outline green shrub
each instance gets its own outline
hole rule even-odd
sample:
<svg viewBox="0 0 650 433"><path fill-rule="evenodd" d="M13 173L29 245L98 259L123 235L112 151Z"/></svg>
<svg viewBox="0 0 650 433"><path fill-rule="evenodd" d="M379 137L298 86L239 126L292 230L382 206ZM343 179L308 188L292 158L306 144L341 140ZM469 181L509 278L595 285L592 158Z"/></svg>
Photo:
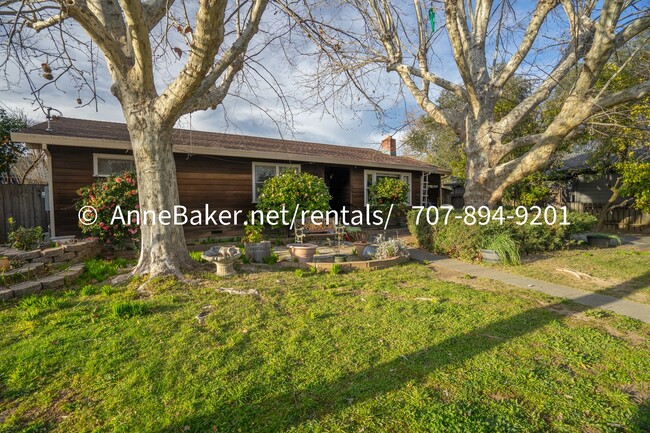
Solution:
<svg viewBox="0 0 650 433"><path fill-rule="evenodd" d="M432 232L431 227L428 223L424 214L421 215L420 220L416 222L418 214L418 210L412 210L407 213L407 224L409 231L416 239L418 247L432 250Z"/></svg>
<svg viewBox="0 0 650 433"><path fill-rule="evenodd" d="M86 206L91 206L97 211L97 219L93 224L85 225L79 222L79 226L84 234L99 238L101 242L109 247L119 249L127 245L138 246L140 238L140 226L133 220L127 225L118 220L114 224L110 224L116 209L119 205L124 219L128 218L127 212L139 209L136 177L134 172L126 172L96 182L89 186L81 188L77 191L80 198L75 204L77 211Z"/></svg>
<svg viewBox="0 0 650 433"><path fill-rule="evenodd" d="M244 227L245 235L242 239L242 242L247 243L257 243L262 242L263 238L263 226L259 224L249 224Z"/></svg>
<svg viewBox="0 0 650 433"><path fill-rule="evenodd" d="M330 269L330 274L333 275L337 275L342 273L343 269L341 265L339 264L333 264L331 268Z"/></svg>
<svg viewBox="0 0 650 433"><path fill-rule="evenodd" d="M291 215L298 204L301 210L306 211L313 211L318 210L323 212L329 210L329 202L331 198L329 191L323 179L308 173L298 173L293 170L288 170L278 176L273 177L266 180L263 185L258 198L257 209L266 212L273 210L281 213L283 206Z"/></svg>
<svg viewBox="0 0 650 433"><path fill-rule="evenodd" d="M409 187L408 183L401 179L396 178L382 177L368 188L368 196L369 204L374 207L377 207L387 212L390 205L398 206L401 211L404 207L404 203L408 202Z"/></svg>
<svg viewBox="0 0 650 433"><path fill-rule="evenodd" d="M8 228L7 239L11 247L22 250L30 250L38 247L43 237L43 229L39 226L31 228L26 228L21 226L17 228L14 226L16 225L15 221L11 216L7 220Z"/></svg>
<svg viewBox="0 0 650 433"><path fill-rule="evenodd" d="M566 247L570 241L570 234L587 231L593 228L596 222L596 218L590 215L571 212L567 213L567 221L570 225L561 225L561 217L552 225L532 225L528 223L521 225L516 224L517 218L513 211L503 211L504 218L503 224L496 220L491 221L486 225L466 225L464 221L465 214L464 210L455 210L449 215L446 226L443 221L446 212L440 212L440 218L438 224L430 226L426 218L425 211L421 214L419 224L415 224L418 210L413 210L408 213L409 230L416 239L419 246L437 253L468 260L475 260L479 255L479 250L485 246L487 240L498 239L502 242L513 243L519 253L532 253L555 250ZM510 254L508 259L517 261L514 255ZM508 220L507 215L515 216L515 218ZM457 220L456 216L463 217Z"/></svg>
<svg viewBox="0 0 650 433"><path fill-rule="evenodd" d="M597 217L589 214L576 212L568 212L567 217L567 222L571 225L566 226L569 233L573 234L587 231L591 230L596 226L597 222Z"/></svg>

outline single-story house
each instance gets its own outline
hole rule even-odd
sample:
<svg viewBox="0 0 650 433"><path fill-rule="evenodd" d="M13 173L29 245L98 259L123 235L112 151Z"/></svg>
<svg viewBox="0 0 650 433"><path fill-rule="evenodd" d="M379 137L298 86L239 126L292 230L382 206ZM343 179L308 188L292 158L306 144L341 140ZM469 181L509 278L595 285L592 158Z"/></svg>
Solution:
<svg viewBox="0 0 650 433"><path fill-rule="evenodd" d="M361 209L368 201L368 185L382 177L399 177L410 184L409 205L439 205L441 196L440 176L448 171L409 157L396 155L396 141L388 136L382 143L382 151L365 148L179 129L175 129L172 136L180 203L190 209L202 209L208 204L211 209L248 211L254 209L259 188L267 178L277 175L287 168L293 168L316 175L324 179L330 190L332 209ZM51 236L58 236L78 234L77 213L74 206L78 197L76 191L98 179L134 167L129 135L125 124L68 118L61 118L50 123L46 122L12 133L12 140L25 143L31 148L44 150L48 155L48 181ZM221 227L208 227L200 235L221 233Z"/></svg>

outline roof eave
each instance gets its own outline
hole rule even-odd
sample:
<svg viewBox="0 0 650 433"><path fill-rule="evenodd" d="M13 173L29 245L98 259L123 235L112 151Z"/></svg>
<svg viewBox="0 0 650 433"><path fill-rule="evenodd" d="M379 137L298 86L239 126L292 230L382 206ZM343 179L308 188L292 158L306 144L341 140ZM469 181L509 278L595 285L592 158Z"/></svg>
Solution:
<svg viewBox="0 0 650 433"><path fill-rule="evenodd" d="M187 153L205 155L264 159L286 161L311 162L375 168L379 167L413 171L429 172L439 174L449 174L447 170L432 166L423 166L404 164L391 164L383 161L377 162L358 160L353 163L348 159L296 154L280 154L276 152L267 152L232 149L218 149L201 146L173 145L174 153ZM25 132L11 132L12 141L25 143L29 146L39 147L43 144L117 150L131 150L131 145L129 141L114 140L80 137L57 135L36 134Z"/></svg>

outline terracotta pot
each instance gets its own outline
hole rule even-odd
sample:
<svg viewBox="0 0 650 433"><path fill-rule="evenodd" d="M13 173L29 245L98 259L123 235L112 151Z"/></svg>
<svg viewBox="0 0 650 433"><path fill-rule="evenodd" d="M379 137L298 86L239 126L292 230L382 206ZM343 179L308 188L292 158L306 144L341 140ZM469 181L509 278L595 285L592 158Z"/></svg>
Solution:
<svg viewBox="0 0 650 433"><path fill-rule="evenodd" d="M293 248L293 255L297 258L299 262L304 263L313 261L314 255L318 246L315 244L304 243L306 244L294 245Z"/></svg>
<svg viewBox="0 0 650 433"><path fill-rule="evenodd" d="M365 248L368 244L368 242L356 242L354 243L356 255L358 256L362 256Z"/></svg>
<svg viewBox="0 0 650 433"><path fill-rule="evenodd" d="M304 245L301 243L288 243L290 244L286 244L286 245L289 250L290 254L292 258L295 257L294 251L294 247Z"/></svg>
<svg viewBox="0 0 650 433"><path fill-rule="evenodd" d="M0 271L5 271L10 269L11 265L9 258L5 257L1 257L0 260Z"/></svg>

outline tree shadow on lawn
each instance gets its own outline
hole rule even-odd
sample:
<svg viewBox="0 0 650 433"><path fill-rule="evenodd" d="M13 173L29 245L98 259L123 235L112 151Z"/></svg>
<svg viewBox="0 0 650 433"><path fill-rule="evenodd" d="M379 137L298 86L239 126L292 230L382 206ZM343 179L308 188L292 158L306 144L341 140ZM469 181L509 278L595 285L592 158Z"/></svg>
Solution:
<svg viewBox="0 0 650 433"><path fill-rule="evenodd" d="M535 331L559 319L556 309L567 315L567 301L559 301L551 305L527 310L507 318L475 329L462 335L451 337L437 344L362 371L348 374L335 381L311 384L305 388L275 395L271 393L252 395L243 402L222 403L214 412L213 416L205 414L187 417L159 431L166 432L193 431L199 432L210 431L283 431L311 421L315 422L349 408L351 404L357 404L399 389L409 382L423 381L437 370L449 366L459 365L484 352L492 350L506 342ZM650 431L650 409L647 401L639 405L630 425L631 431ZM574 314L602 306L607 303L594 305L593 293L585 296L593 306L576 305L572 310ZM580 297L573 302L581 302Z"/></svg>

